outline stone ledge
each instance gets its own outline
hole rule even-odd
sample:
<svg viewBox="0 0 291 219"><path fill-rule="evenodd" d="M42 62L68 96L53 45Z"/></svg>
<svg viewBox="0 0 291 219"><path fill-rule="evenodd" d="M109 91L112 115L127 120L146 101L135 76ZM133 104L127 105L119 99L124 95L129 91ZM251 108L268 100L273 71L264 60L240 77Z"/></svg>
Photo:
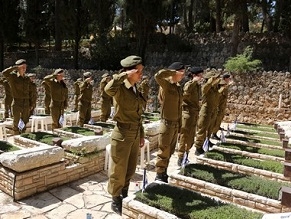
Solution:
<svg viewBox="0 0 291 219"><path fill-rule="evenodd" d="M137 218L156 219L178 219L178 217L174 215L158 209L147 205L140 202L136 200L134 200L135 196L131 196L124 199L123 198L122 211L122 218L128 219L133 218Z"/></svg>
<svg viewBox="0 0 291 219"><path fill-rule="evenodd" d="M267 213L271 213L290 212L291 208L287 208L281 205L280 201L271 199L261 196L252 194L238 190L227 188L216 184L210 183L200 180L194 178L188 177L175 173L170 174L170 184L184 188L192 190L198 191L207 195L214 196L226 201L230 202L247 207L249 207Z"/></svg>
<svg viewBox="0 0 291 219"><path fill-rule="evenodd" d="M284 150L282 146L269 145L265 144L255 143L248 142L237 140L230 139L226 139L226 143L239 144L246 146L249 146L257 148L275 149L280 150Z"/></svg>
<svg viewBox="0 0 291 219"><path fill-rule="evenodd" d="M57 146L51 146L43 144L37 147L10 152L6 152L0 155L0 161L2 165L17 172L22 172L50 164L56 163L61 161L61 160L64 156L64 150L61 148Z"/></svg>
<svg viewBox="0 0 291 219"><path fill-rule="evenodd" d="M61 129L54 129L53 132L53 134L55 134L59 136L69 137L70 138L75 138L73 139L77 138L81 138L85 136L83 135L71 132L68 132Z"/></svg>
<svg viewBox="0 0 291 219"><path fill-rule="evenodd" d="M14 139L14 143L17 145L22 146L20 147L31 148L36 147L41 145L42 143L26 138L22 137L19 135L13 137Z"/></svg>

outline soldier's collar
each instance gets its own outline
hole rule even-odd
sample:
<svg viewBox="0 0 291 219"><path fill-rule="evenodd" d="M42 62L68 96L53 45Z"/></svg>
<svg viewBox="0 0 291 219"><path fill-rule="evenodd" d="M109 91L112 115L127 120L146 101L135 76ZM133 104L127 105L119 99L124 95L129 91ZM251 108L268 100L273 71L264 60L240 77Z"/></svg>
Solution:
<svg viewBox="0 0 291 219"><path fill-rule="evenodd" d="M125 79L124 82L126 88L129 89L132 87L133 87L129 81L127 80L129 79Z"/></svg>

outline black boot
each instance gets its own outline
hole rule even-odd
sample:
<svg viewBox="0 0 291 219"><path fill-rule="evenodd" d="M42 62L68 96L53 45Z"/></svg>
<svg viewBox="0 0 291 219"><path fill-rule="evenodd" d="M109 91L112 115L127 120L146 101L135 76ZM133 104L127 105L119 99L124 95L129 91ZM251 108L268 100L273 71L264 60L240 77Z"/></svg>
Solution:
<svg viewBox="0 0 291 219"><path fill-rule="evenodd" d="M118 197L112 197L112 201L111 208L114 212L120 215L122 215L122 200L121 196L116 196Z"/></svg>
<svg viewBox="0 0 291 219"><path fill-rule="evenodd" d="M161 172L163 173L157 173L156 178L155 176L155 180L160 181L167 183L168 183L168 176L166 172Z"/></svg>
<svg viewBox="0 0 291 219"><path fill-rule="evenodd" d="M123 188L121 192L122 196L122 198L124 198L128 197L128 188Z"/></svg>

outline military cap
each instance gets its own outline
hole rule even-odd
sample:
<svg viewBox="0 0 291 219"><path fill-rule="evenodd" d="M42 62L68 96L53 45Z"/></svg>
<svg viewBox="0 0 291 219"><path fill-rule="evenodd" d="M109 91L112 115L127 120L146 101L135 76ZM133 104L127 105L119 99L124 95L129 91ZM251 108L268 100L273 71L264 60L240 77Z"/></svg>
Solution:
<svg viewBox="0 0 291 219"><path fill-rule="evenodd" d="M146 75L142 76L142 80L148 79L148 77L149 76Z"/></svg>
<svg viewBox="0 0 291 219"><path fill-rule="evenodd" d="M212 77L217 77L222 73L214 71L211 71L207 72L204 76L204 78L208 79Z"/></svg>
<svg viewBox="0 0 291 219"><path fill-rule="evenodd" d="M168 68L168 69L173 70L180 71L178 70L185 69L185 67L183 63L179 62L175 62L171 64Z"/></svg>
<svg viewBox="0 0 291 219"><path fill-rule="evenodd" d="M24 59L20 59L16 61L15 64L18 65L26 64L26 60Z"/></svg>
<svg viewBox="0 0 291 219"><path fill-rule="evenodd" d="M64 70L59 68L60 69L56 69L53 74L53 75L57 75L64 72Z"/></svg>
<svg viewBox="0 0 291 219"><path fill-rule="evenodd" d="M203 73L203 69L200 67L191 67L189 70L190 73L195 74Z"/></svg>
<svg viewBox="0 0 291 219"><path fill-rule="evenodd" d="M135 66L142 63L142 58L138 56L133 55L126 57L127 58L121 60L120 63L122 67L127 68Z"/></svg>
<svg viewBox="0 0 291 219"><path fill-rule="evenodd" d="M30 73L26 75L29 77L36 77L36 74L34 73Z"/></svg>
<svg viewBox="0 0 291 219"><path fill-rule="evenodd" d="M82 78L78 78L77 80L78 82L82 81Z"/></svg>
<svg viewBox="0 0 291 219"><path fill-rule="evenodd" d="M223 74L222 77L223 79L228 78L232 77L231 76L230 73L227 72Z"/></svg>
<svg viewBox="0 0 291 219"><path fill-rule="evenodd" d="M104 73L101 77L104 78L111 76L107 73Z"/></svg>
<svg viewBox="0 0 291 219"><path fill-rule="evenodd" d="M83 76L86 78L88 78L92 76L92 73L90 72L87 72L83 73Z"/></svg>

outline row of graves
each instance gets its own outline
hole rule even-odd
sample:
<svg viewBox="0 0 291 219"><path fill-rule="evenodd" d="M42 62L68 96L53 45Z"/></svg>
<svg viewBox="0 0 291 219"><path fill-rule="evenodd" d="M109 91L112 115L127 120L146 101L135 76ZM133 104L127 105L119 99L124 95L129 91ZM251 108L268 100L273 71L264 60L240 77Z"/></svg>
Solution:
<svg viewBox="0 0 291 219"><path fill-rule="evenodd" d="M211 218L241 218L248 219L291 218L291 152L287 126L291 131L291 126L278 122L273 126L250 124L235 122L224 127L220 132L221 139L208 151L204 157L197 157L192 153L184 160L181 168L169 173L169 184L155 181L148 184L147 175L147 168L144 169L142 188L132 195L123 200L123 218ZM15 201L88 176L104 170L109 165L107 148L110 144L110 136L115 123L111 121L104 123L98 121L99 111L90 123L81 128L73 125L51 131L32 131L14 137L14 145L2 140L0 143L10 151L0 154L0 189L11 196ZM144 127L150 153L157 149L159 129L159 113L144 113ZM144 153L149 151L145 150L141 154L141 164L144 157Z"/></svg>

